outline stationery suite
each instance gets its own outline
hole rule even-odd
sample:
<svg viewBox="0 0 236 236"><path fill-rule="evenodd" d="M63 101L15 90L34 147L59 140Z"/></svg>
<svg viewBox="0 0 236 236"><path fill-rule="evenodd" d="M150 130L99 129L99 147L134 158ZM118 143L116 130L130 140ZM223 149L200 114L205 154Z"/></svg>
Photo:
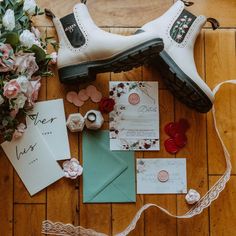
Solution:
<svg viewBox="0 0 236 236"><path fill-rule="evenodd" d="M70 150L67 131L66 125L65 114L64 108L63 99L57 99L53 100L38 102L34 105L34 108L27 113L26 121L27 125L33 125L37 127L41 132L45 140L49 146L52 152L54 153L56 160L70 159Z"/></svg>
<svg viewBox="0 0 236 236"><path fill-rule="evenodd" d="M5 142L1 144L2 147L9 159L31 196L43 189L64 176L64 173L57 162L55 161L55 157L49 148L43 137L38 129L34 127L29 126L22 137L16 140L12 140L11 142Z"/></svg>
<svg viewBox="0 0 236 236"><path fill-rule="evenodd" d="M186 167L186 158L146 158L144 159L137 159L137 194L170 194L187 193Z"/></svg>
<svg viewBox="0 0 236 236"><path fill-rule="evenodd" d="M33 109L28 112L26 119L27 128L24 134L21 138L14 140L14 139L10 142L5 142L1 144L6 154L29 192L31 196L40 191L59 179L64 177L64 173L56 160L70 159L70 151L67 132L66 125L63 101L62 99L57 99L55 100L45 101L36 103Z"/></svg>
<svg viewBox="0 0 236 236"><path fill-rule="evenodd" d="M114 99L116 104L114 110L110 114L110 120L109 124L110 132L110 150L143 150L148 151L155 150L159 150L159 117L158 94L158 82L121 82L116 82L110 82L110 97Z"/></svg>
<svg viewBox="0 0 236 236"><path fill-rule="evenodd" d="M109 148L109 131L87 131L83 133L83 138L82 142L83 152L83 203L119 202L136 202L135 181L135 169L134 152L123 152L119 151L111 152Z"/></svg>

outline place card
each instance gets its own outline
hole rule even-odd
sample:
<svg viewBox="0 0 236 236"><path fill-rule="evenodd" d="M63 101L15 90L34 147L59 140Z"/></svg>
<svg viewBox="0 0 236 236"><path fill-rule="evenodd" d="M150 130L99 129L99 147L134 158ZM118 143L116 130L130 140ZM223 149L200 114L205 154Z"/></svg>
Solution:
<svg viewBox="0 0 236 236"><path fill-rule="evenodd" d="M46 142L49 146L55 157L57 161L58 160L71 159L67 130L66 126L65 113L64 108L63 99L55 99L57 100L52 100L39 102L35 103L34 108L27 113L26 121L27 125L32 125L38 128L43 136Z"/></svg>
<svg viewBox="0 0 236 236"><path fill-rule="evenodd" d="M28 126L24 134L21 138L14 140L10 142L7 141L1 144L3 149L13 166L29 192L31 196L35 194L48 186L63 177L64 173L59 165L55 159L55 157L49 148L47 144L41 134L39 130L34 126Z"/></svg>
<svg viewBox="0 0 236 236"><path fill-rule="evenodd" d="M174 194L187 193L187 189L186 166L186 158L145 158L143 159L137 159L137 194Z"/></svg>

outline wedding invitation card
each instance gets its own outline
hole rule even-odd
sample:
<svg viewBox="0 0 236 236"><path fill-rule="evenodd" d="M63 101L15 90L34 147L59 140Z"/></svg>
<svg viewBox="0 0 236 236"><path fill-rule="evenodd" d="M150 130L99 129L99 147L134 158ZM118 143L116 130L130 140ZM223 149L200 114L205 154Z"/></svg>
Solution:
<svg viewBox="0 0 236 236"><path fill-rule="evenodd" d="M137 81L133 82L124 82L117 81L113 82L110 82L110 98L115 99L115 108L110 114L109 118L110 140L110 150L143 150L148 151L155 150L159 150L159 116L158 93L158 83L156 82Z"/></svg>
<svg viewBox="0 0 236 236"><path fill-rule="evenodd" d="M40 132L37 128L33 126L29 126L26 130L24 134L21 138L14 140L10 142L7 141L1 144L2 147L9 159L31 196L35 194L48 186L63 177L64 177L64 173L59 165Z"/></svg>
<svg viewBox="0 0 236 236"><path fill-rule="evenodd" d="M32 125L38 128L43 136L46 142L55 156L56 160L70 159L70 150L67 131L66 125L65 114L64 108L63 99L52 100L39 102L35 104L34 108L27 113L26 121L27 125Z"/></svg>
<svg viewBox="0 0 236 236"><path fill-rule="evenodd" d="M187 189L186 166L186 158L145 158L143 159L137 159L137 194L174 194L187 193Z"/></svg>

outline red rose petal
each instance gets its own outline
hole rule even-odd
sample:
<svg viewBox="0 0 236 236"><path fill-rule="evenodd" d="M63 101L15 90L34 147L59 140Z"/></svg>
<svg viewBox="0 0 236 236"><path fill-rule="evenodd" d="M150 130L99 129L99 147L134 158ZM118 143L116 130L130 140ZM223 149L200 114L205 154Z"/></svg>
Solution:
<svg viewBox="0 0 236 236"><path fill-rule="evenodd" d="M82 101L77 97L73 100L73 104L78 107L80 107L84 105L84 101Z"/></svg>
<svg viewBox="0 0 236 236"><path fill-rule="evenodd" d="M73 100L77 97L77 93L73 91L71 91L67 93L66 98L68 102L73 103Z"/></svg>
<svg viewBox="0 0 236 236"><path fill-rule="evenodd" d="M97 90L95 94L94 92L91 96L91 100L96 103L99 103L101 101L102 97L102 93L98 91Z"/></svg>
<svg viewBox="0 0 236 236"><path fill-rule="evenodd" d="M87 96L91 97L93 93L94 93L98 91L96 87L92 85L90 85L86 88L86 92Z"/></svg>
<svg viewBox="0 0 236 236"><path fill-rule="evenodd" d="M166 126L165 124L164 131L167 132L165 133L169 135L171 127L174 125L174 122L172 122L168 123Z"/></svg>
<svg viewBox="0 0 236 236"><path fill-rule="evenodd" d="M81 89L78 94L78 96L79 100L83 101L87 101L89 98L89 96L87 94L85 89Z"/></svg>
<svg viewBox="0 0 236 236"><path fill-rule="evenodd" d="M186 119L182 118L183 119L180 119L178 123L182 132L185 133L190 127L189 123Z"/></svg>
<svg viewBox="0 0 236 236"><path fill-rule="evenodd" d="M168 124L167 124L165 128L165 132L171 137L174 138L177 133L183 133L180 128L179 124L177 123L172 122Z"/></svg>
<svg viewBox="0 0 236 236"><path fill-rule="evenodd" d="M180 149L176 144L174 140L175 139L170 138L166 140L165 140L164 144L166 151L172 154L176 154Z"/></svg>
<svg viewBox="0 0 236 236"><path fill-rule="evenodd" d="M174 141L178 147L182 148L186 145L187 141L187 138L185 134L181 133L177 133L174 138Z"/></svg>

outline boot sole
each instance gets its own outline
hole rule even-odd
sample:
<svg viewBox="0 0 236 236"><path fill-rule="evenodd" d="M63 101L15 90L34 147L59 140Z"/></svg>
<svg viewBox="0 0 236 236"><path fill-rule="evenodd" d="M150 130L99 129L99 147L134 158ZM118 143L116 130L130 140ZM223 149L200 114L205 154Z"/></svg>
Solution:
<svg viewBox="0 0 236 236"><path fill-rule="evenodd" d="M156 59L152 61L152 64L156 66L160 72L168 89L171 91L176 98L189 107L198 111L198 112L205 113L209 111L212 107L212 103L210 99L200 87L189 77L183 72L169 55L163 50Z"/></svg>
<svg viewBox="0 0 236 236"><path fill-rule="evenodd" d="M93 61L65 67L59 69L59 78L62 83L69 83L80 82L78 83L88 82L92 81L96 79L96 73L112 72L117 73L124 71L128 71L132 69L140 66L154 58L163 50L164 46L162 39L156 38L158 39L151 40L134 47L123 52L111 58L104 60L97 61Z"/></svg>

